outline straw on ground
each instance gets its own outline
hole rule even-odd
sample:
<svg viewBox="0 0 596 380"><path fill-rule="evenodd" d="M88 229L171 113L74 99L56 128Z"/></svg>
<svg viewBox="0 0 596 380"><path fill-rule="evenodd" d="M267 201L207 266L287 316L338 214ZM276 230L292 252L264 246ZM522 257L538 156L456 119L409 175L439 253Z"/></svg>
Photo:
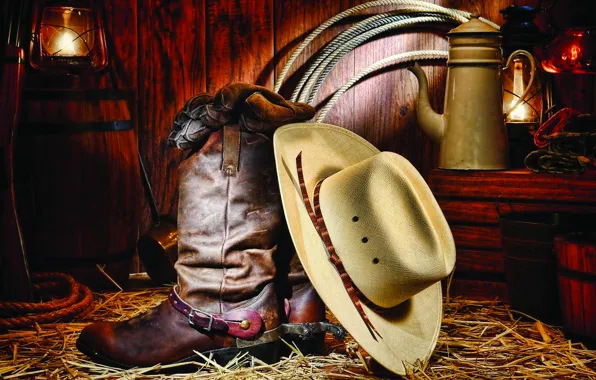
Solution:
<svg viewBox="0 0 596 380"><path fill-rule="evenodd" d="M204 362L183 363L186 369L192 368L193 372L175 373L182 364L124 370L94 363L77 351L75 342L82 328L91 321L100 320L120 321L136 316L161 303L167 296L169 287L129 292L96 294L96 308L83 319L69 323L59 323L37 326L24 330L10 331L0 336L0 376L5 379L122 379L147 379L160 378L183 379L222 378L247 379L371 379L387 376L351 338L340 343L327 336L327 346L331 353L325 356L305 356L294 348L290 356L271 366L247 356L242 356L223 367L204 357ZM588 349L580 343L567 340L559 329L533 320L522 320L520 314L497 302L487 301L473 301L460 298L445 299L445 311L442 329L436 349L428 364L411 363L412 371L407 377L413 379L596 379L596 351Z"/></svg>

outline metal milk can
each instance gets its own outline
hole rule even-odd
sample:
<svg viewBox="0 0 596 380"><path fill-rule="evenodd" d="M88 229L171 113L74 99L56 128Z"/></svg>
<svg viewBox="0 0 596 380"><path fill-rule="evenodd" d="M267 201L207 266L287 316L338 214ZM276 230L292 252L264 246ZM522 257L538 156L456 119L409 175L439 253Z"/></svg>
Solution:
<svg viewBox="0 0 596 380"><path fill-rule="evenodd" d="M502 70L507 67L514 56L525 55L530 60L532 67L529 84L517 102L510 107L509 113L525 98L534 80L535 62L531 54L523 50L512 52L504 68L501 47L502 37L498 30L483 22L475 15L469 21L452 30L447 34L449 41L448 69L444 108L444 114L438 114L431 108L428 97L428 87L426 75L417 63L408 69L415 74L419 83L419 97L417 107L417 118L422 129L436 142L440 143L439 168L465 170L494 170L507 168L507 139L503 106L503 91L501 77Z"/></svg>

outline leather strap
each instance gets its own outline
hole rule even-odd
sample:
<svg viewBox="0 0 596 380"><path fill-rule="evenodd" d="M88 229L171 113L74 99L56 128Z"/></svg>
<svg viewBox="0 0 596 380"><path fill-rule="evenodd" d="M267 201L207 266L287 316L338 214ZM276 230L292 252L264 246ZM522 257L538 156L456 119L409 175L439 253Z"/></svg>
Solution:
<svg viewBox="0 0 596 380"><path fill-rule="evenodd" d="M194 308L181 299L177 291L177 286L174 286L168 298L172 306L179 312L188 318L189 324L195 328L207 332L225 333L230 336L246 340L256 339L261 333L264 326L263 319L257 311L245 309L239 310L235 310L222 314L212 314Z"/></svg>
<svg viewBox="0 0 596 380"><path fill-rule="evenodd" d="M223 171L228 176L232 176L238 173L240 148L240 126L236 124L232 125L225 125L223 129Z"/></svg>
<svg viewBox="0 0 596 380"><path fill-rule="evenodd" d="M324 244L329 256L329 261L334 265L342 280L344 286L352 302L369 331L374 339L377 340L377 336L382 339L382 337L370 321L362 307L361 300L368 305L374 305L371 301L367 299L359 290L345 269L341 260L337 254L331 240L322 215L320 211L319 197L320 187L323 181L318 182L315 188L314 195L314 211L311 204L304 179L302 164L302 152L300 152L296 158L296 163L299 183L304 204L311 220L320 237Z"/></svg>

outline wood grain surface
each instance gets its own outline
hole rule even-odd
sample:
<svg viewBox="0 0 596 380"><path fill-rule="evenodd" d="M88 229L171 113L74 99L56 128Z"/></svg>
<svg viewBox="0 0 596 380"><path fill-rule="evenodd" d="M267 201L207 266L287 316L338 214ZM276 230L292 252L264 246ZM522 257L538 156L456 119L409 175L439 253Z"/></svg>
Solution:
<svg viewBox="0 0 596 380"><path fill-rule="evenodd" d="M503 255L501 251L475 250L468 249L458 249L457 252L456 273L463 272L484 272L502 274L505 272Z"/></svg>
<svg viewBox="0 0 596 380"><path fill-rule="evenodd" d="M149 177L160 211L173 217L177 216L177 168L183 157L183 153L167 146L166 139L176 113L190 97L201 92L213 92L230 81L245 81L272 87L274 80L295 47L319 24L334 15L365 0L220 0L155 0L140 2L133 0L105 0L106 27L114 42L114 57L110 60L120 88L136 90L131 112L137 126L140 152L149 172ZM415 78L402 68L391 68L363 80L341 98L328 116L326 122L340 125L361 135L381 149L400 153L410 160L426 178L436 164L438 147L427 138L417 125L415 111L418 88ZM420 49L446 49L445 28L413 28L400 35L387 33L362 45L343 59L332 71L315 102L319 105L356 73L377 60L396 53ZM594 108L593 80L577 76L573 78L559 78L555 83L558 105L571 105L585 112ZM500 24L504 21L498 11L515 0L431 0L436 4L478 13ZM313 55L335 35L351 23L346 22L332 27L315 41L297 61L281 93L289 97L298 78ZM431 103L437 112L442 112L446 68L441 65L428 65L423 68L429 76ZM572 0L559 0L553 12L557 25L564 26L574 22L569 11ZM145 206L139 228L141 234L150 228L150 214ZM591 0L576 0L573 7L580 7ZM544 197L557 197L559 191L544 192ZM540 0L528 0L525 4L536 5ZM548 187L548 177L543 177L542 185ZM574 201L570 197L560 198L561 202ZM486 193L487 198L494 199L495 193ZM30 83L36 84L34 74ZM541 24L547 21L541 16Z"/></svg>
<svg viewBox="0 0 596 380"><path fill-rule="evenodd" d="M175 170L182 158L181 154L165 146L165 139L175 113L190 96L205 90L213 92L230 81L247 81L272 87L273 81L297 45L318 25L334 15L365 0L260 0L256 1L240 0L209 1L201 0L177 0L172 2L149 1L139 8L139 126L140 148L150 170L151 181L161 211L175 217L177 196ZM438 149L417 126L414 109L418 88L415 78L402 68L393 68L366 79L342 96L325 121L340 125L365 137L381 149L400 153L409 159L426 177L435 166ZM447 49L444 28L414 28L403 34L387 33L361 46L344 58L331 72L316 101L317 106L356 73L373 62L389 55L421 48ZM280 93L289 96L306 65L317 51L334 36L351 24L346 22L332 27L311 44L294 65ZM499 10L511 4L514 0L433 0L435 4L479 13L498 23L503 23ZM442 112L446 68L440 65L429 65L424 68L429 76L431 103L438 112ZM569 0L560 0L557 5L557 20L563 24L569 21L564 11ZM148 229L149 215L146 211L141 231ZM591 93L583 94L586 104L592 104ZM536 5L540 0L528 0L527 5ZM388 8L377 8L375 13ZM563 94L564 99L572 94Z"/></svg>
<svg viewBox="0 0 596 380"><path fill-rule="evenodd" d="M454 279L451 285L449 294L451 297L458 296L463 296L470 299L483 300L497 300L503 302L508 302L509 299L506 285L504 282L494 281L478 281L459 279Z"/></svg>
<svg viewBox="0 0 596 380"><path fill-rule="evenodd" d="M96 123L107 122L130 123L131 116L126 100L86 99L77 92L73 94L69 91L53 92L48 97L41 91L29 91L24 95L27 99L22 136L27 138L29 151L30 191L34 202L35 217L27 236L31 237L27 245L31 269L38 271L59 270L71 273L78 280L96 289L114 286L95 268L95 263L107 263L106 272L121 285L128 279L128 269L138 236L139 210L139 175L137 141L134 129L115 131L97 129Z"/></svg>
<svg viewBox="0 0 596 380"><path fill-rule="evenodd" d="M501 200L505 201L511 199L521 200L588 203L591 199L596 199L596 174L563 175L534 173L527 170L489 171L481 171L467 172L436 169L429 178L429 184L436 197L483 198L495 202Z"/></svg>
<svg viewBox="0 0 596 380"><path fill-rule="evenodd" d="M583 336L596 338L596 235L565 235L555 238L555 249L560 267L559 274L559 292L564 325L567 331Z"/></svg>
<svg viewBox="0 0 596 380"><path fill-rule="evenodd" d="M440 199L438 202L446 218L452 225L461 224L488 224L497 225L499 222L499 215L511 212L557 212L580 213L591 213L596 214L596 205L591 204L539 203L524 203L503 199L494 202L469 200L456 200Z"/></svg>
<svg viewBox="0 0 596 380"><path fill-rule="evenodd" d="M0 76L0 203L0 300L5 300L29 302L32 300L32 286L22 231L22 227L17 210L17 204L15 180L15 139L19 125L21 110L21 99L25 73L24 54L23 49L13 44L3 45L4 53Z"/></svg>
<svg viewBox="0 0 596 380"><path fill-rule="evenodd" d="M206 91L205 0L175 0L173 1L147 1L138 9L139 27L139 77L138 86L139 148L146 167L158 208L162 214L177 215L177 179L176 170L183 157L183 153L167 145L167 137L171 129L174 117L183 104L194 95ZM146 206L141 229L142 233L150 227L150 213Z"/></svg>
<svg viewBox="0 0 596 380"><path fill-rule="evenodd" d="M450 225L457 249L468 248L477 248L498 250L501 249L501 235L498 227L475 226L465 225L467 226L457 225Z"/></svg>
<svg viewBox="0 0 596 380"><path fill-rule="evenodd" d="M136 90L138 82L139 68L139 60L138 53L139 49L138 38L138 23L137 2L133 0L103 0L103 8L105 19L106 37L108 46L109 58L109 66L107 72L102 74L102 87L107 88L114 86L114 84L109 77L112 73L115 80L115 86L122 90ZM137 105L133 102L137 99L132 99L133 103L131 107L132 116L136 115ZM133 116L133 121L137 121Z"/></svg>
<svg viewBox="0 0 596 380"><path fill-rule="evenodd" d="M214 93L220 88L231 81L253 83L265 86L272 87L273 79L272 65L274 49L273 0L222 0L218 1L207 1L206 46L206 57L207 89L209 93Z"/></svg>
<svg viewBox="0 0 596 380"><path fill-rule="evenodd" d="M353 6L355 2L346 0L330 1L309 1L301 2L293 0L275 0L275 58L276 78L295 48L319 25L340 12ZM286 97L290 97L297 83L320 49L336 35L347 28L345 24L334 25L324 32L308 46L295 62L282 87L281 94ZM336 65L321 88L315 101L315 106L322 104L325 100L354 75L354 53L350 53ZM353 90L341 97L324 122L339 125L353 131L353 119L354 101Z"/></svg>

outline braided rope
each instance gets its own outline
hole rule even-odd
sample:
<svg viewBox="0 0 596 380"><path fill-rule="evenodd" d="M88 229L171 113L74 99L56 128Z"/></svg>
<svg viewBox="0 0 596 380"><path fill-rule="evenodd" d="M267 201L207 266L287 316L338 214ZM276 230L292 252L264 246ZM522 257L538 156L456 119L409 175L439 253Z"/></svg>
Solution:
<svg viewBox="0 0 596 380"><path fill-rule="evenodd" d="M416 0L378 0L361 4L339 13L318 26L298 47L292 54L279 75L275 83L274 91L279 92L284 81L290 69L297 58L310 43L326 29L337 22L357 12L370 8L390 5L419 7L427 9L430 11L441 12L449 15L463 23L470 19L471 13L459 10L450 9L434 4ZM480 20L498 29L498 25L486 19L481 17Z"/></svg>
<svg viewBox="0 0 596 380"><path fill-rule="evenodd" d="M321 123L342 94L346 92L352 86L364 77L385 66L391 64L396 64L418 60L443 59L447 59L448 53L444 51L430 50L422 50L424 51L419 51L397 54L383 59L361 71L353 77L344 85L336 91L334 95L320 112L316 120L317 123Z"/></svg>
<svg viewBox="0 0 596 380"><path fill-rule="evenodd" d="M71 319L77 316L91 311L94 306L93 296L91 291L85 286L76 282L71 276L61 273L34 273L31 278L34 283L34 291L38 293L60 293L66 291L67 296L63 298L59 298L46 302L37 303L21 302L0 302L0 315L9 316L0 318L0 330L13 329L33 325L37 323L41 324L46 323L52 323L60 320Z"/></svg>
<svg viewBox="0 0 596 380"><path fill-rule="evenodd" d="M417 7L419 8L410 8L402 9L391 12L379 14L369 17L337 35L330 41L316 57L315 61L309 66L297 85L290 99L298 99L303 87L307 80L315 70L328 55L332 53L337 49L359 35L373 29L394 21L402 20L408 17L407 15L413 13L420 13L425 11L425 8Z"/></svg>
<svg viewBox="0 0 596 380"><path fill-rule="evenodd" d="M452 19L444 16L427 16L423 17L415 17L393 22L365 33L345 44L341 49L337 50L327 57L321 66L315 72L307 82L305 86L306 90L302 95L299 101L313 104L315 97L327 76L335 65L348 53L364 42L378 34L382 33L388 30L407 27L418 24L435 23L440 23L452 21Z"/></svg>

